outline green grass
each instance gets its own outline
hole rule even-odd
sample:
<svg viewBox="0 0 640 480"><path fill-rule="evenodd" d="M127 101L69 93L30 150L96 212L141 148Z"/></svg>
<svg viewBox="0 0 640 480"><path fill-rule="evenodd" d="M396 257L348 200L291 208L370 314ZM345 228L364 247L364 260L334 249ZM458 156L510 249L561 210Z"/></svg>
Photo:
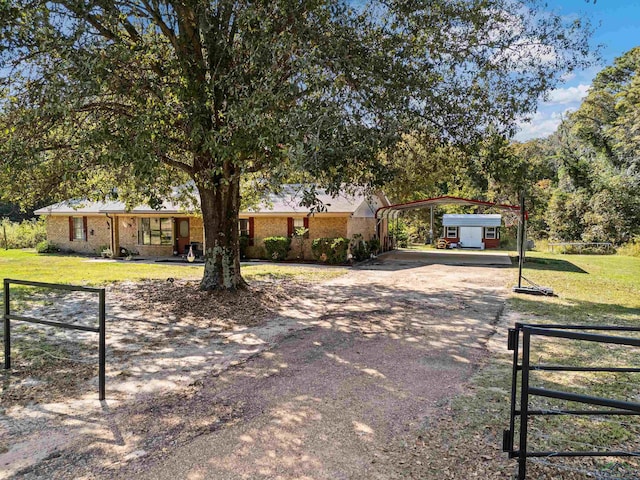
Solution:
<svg viewBox="0 0 640 480"><path fill-rule="evenodd" d="M551 287L558 296L553 298L514 296L510 301L512 308L525 314L531 314L536 317L545 317L566 323L588 322L595 323L628 322L640 324L640 258L617 255L568 255L534 252L530 252L523 271L524 276L539 285Z"/></svg>
<svg viewBox="0 0 640 480"><path fill-rule="evenodd" d="M607 324L640 326L640 258L620 255L571 255L531 252L523 272L524 276L540 285L552 287L559 297L543 297L512 294L507 302L507 311L513 313L515 320L526 323L553 323L594 325ZM464 448L469 439L482 439L481 451L494 451L500 446L502 430L508 427L512 353L506 350L506 337L474 377L470 386L471 394L457 397L451 403L453 423L451 429L459 434L451 448ZM530 424L530 443L535 450L593 449L584 445L589 444L611 449L640 450L640 418L629 417L604 419L591 417L535 417ZM640 349L562 340L533 338L531 355L532 362L541 364L635 366L640 365ZM640 373L600 373L532 372L531 384L540 387L637 402ZM607 469L607 460L578 458L562 464L601 473ZM585 409L584 405L532 397L531 404L538 408L566 408ZM531 478L564 478L561 471L541 466L532 462L530 468ZM513 469L514 463L495 455L492 478L506 478L503 469ZM618 459L618 466L637 471L640 466L637 460ZM517 268L512 268L508 286L514 286L517 280ZM639 338L637 334L613 333ZM441 442L451 442L450 438L443 438ZM503 324L499 328L506 330L507 325Z"/></svg>
<svg viewBox="0 0 640 480"><path fill-rule="evenodd" d="M9 278L42 282L97 286L115 282L130 281L139 281L149 279L164 279L171 277L178 279L201 279L204 266L166 263L151 264L140 262L97 262L87 257L64 255L38 254L31 250L0 250L0 278ZM242 274L247 281L266 279L299 279L307 281L321 281L337 277L345 273L346 268L317 268L293 265L289 266L266 264L242 266Z"/></svg>

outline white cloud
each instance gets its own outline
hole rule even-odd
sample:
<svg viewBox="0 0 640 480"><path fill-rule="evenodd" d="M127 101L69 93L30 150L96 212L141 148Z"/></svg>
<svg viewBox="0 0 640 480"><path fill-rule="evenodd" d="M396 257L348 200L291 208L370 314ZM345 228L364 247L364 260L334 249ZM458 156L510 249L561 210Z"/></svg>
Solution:
<svg viewBox="0 0 640 480"><path fill-rule="evenodd" d="M573 80L575 77L576 79L576 74L572 72L567 72L560 77L560 81L565 82L567 82Z"/></svg>
<svg viewBox="0 0 640 480"><path fill-rule="evenodd" d="M551 111L543 112L539 111L528 121L522 121L518 124L520 131L513 137L517 141L525 141L536 138L544 138L554 133L561 122L565 118L567 114L575 110L572 108L568 108L561 111Z"/></svg>
<svg viewBox="0 0 640 480"><path fill-rule="evenodd" d="M561 88L550 91L544 102L547 105L563 105L581 102L583 98L587 95L590 85L582 84L574 87Z"/></svg>
<svg viewBox="0 0 640 480"><path fill-rule="evenodd" d="M560 119L550 118L542 120L533 120L530 122L524 123L524 122L519 125L520 131L514 136L514 140L522 142L536 138L544 138L554 133L560 123Z"/></svg>

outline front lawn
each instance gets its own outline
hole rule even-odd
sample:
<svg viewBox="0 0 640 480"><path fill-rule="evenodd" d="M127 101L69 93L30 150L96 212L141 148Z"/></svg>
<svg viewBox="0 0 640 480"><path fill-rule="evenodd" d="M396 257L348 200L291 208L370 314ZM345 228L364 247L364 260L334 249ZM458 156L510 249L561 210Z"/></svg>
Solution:
<svg viewBox="0 0 640 480"><path fill-rule="evenodd" d="M8 278L44 282L97 286L115 282L173 278L189 280L199 280L202 276L204 266L170 263L158 263L154 264L132 261L103 261L87 257L67 255L39 254L32 250L0 250L0 278ZM243 266L242 273L247 282L268 278L285 279L299 279L309 281L320 281L336 277L346 272L345 268L317 268L301 266L286 266L265 264Z"/></svg>

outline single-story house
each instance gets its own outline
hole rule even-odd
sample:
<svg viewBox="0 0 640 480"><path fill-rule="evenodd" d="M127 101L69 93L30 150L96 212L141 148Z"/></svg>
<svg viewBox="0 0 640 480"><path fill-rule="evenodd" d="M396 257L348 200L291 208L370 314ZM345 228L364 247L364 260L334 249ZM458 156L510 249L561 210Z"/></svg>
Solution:
<svg viewBox="0 0 640 480"><path fill-rule="evenodd" d="M45 207L34 212L46 218L47 240L66 250L84 253L99 253L108 247L117 254L124 248L130 252L144 256L160 257L185 254L192 245L197 249L205 248L205 241L202 217L195 212L187 212L177 203L167 201L157 210L144 205L127 210L123 202L93 202L78 200L70 200ZM296 237L297 242L302 242L304 258L312 258L311 243L313 239L327 237L345 237L351 239L357 234L367 241L376 236L376 225L375 212L379 208L390 204L383 193L366 195L360 189L353 193L341 193L334 197L321 190L317 190L317 197L324 207L323 211L313 212L307 207L301 207L302 189L300 185L286 185L280 193L272 194L257 207L240 213L239 226L240 234L248 237L247 257L260 258L265 257L263 238L274 236ZM300 256L300 244L292 241L291 258ZM307 230L303 237L297 237L300 228Z"/></svg>
<svg viewBox="0 0 640 480"><path fill-rule="evenodd" d="M448 242L457 244L464 248L498 248L500 243L501 214L444 214L442 222L443 228L443 236Z"/></svg>

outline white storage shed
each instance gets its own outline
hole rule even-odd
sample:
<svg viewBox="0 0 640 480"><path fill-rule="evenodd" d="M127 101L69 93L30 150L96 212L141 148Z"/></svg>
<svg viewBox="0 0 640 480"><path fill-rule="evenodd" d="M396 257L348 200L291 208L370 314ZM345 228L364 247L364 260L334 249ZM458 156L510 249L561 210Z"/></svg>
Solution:
<svg viewBox="0 0 640 480"><path fill-rule="evenodd" d="M502 221L500 214L443 214L443 236L448 242L460 244L462 248L497 248L499 245L499 230Z"/></svg>

